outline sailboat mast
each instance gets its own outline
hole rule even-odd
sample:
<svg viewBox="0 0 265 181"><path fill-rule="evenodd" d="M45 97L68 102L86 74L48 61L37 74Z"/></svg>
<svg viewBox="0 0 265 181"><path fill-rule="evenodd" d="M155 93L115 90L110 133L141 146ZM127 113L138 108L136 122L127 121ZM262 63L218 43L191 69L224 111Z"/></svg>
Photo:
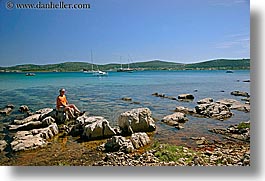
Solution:
<svg viewBox="0 0 265 181"><path fill-rule="evenodd" d="M121 68L122 70L122 67L121 56L120 56Z"/></svg>
<svg viewBox="0 0 265 181"><path fill-rule="evenodd" d="M93 70L93 58L92 49L91 52L91 58L92 68L92 72Z"/></svg>

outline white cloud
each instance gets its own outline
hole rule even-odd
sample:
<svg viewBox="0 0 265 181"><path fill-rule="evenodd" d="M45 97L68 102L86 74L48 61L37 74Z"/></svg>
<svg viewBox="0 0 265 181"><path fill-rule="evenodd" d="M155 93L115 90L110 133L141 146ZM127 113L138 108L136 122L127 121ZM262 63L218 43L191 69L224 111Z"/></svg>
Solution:
<svg viewBox="0 0 265 181"><path fill-rule="evenodd" d="M218 6L232 6L240 4L248 4L251 2L248 0L212 0L208 1L213 5Z"/></svg>
<svg viewBox="0 0 265 181"><path fill-rule="evenodd" d="M219 42L215 44L215 47L219 49L234 48L249 49L250 47L250 38L249 34L230 34L232 35L228 35L225 37L223 42Z"/></svg>

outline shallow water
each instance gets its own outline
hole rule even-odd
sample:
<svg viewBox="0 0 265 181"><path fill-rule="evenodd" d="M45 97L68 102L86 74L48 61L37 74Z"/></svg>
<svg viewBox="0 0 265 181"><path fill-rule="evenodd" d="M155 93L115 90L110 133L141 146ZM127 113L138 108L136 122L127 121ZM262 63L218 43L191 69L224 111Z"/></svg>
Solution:
<svg viewBox="0 0 265 181"><path fill-rule="evenodd" d="M17 110L20 105L28 105L32 112L45 107L55 107L55 100L58 94L58 90L63 87L67 90L66 94L69 102L75 104L82 110L86 110L92 115L98 115L106 117L112 126L116 126L118 116L123 112L134 108L143 107L148 107L152 112L153 117L159 120L163 117L172 113L176 106L195 107L197 101L206 97L211 97L215 100L226 98L231 98L239 100L243 98L230 95L231 91L237 90L250 92L250 83L242 81L251 79L249 70L238 70L231 74L227 74L222 70L213 70L211 71L140 71L132 73L120 72L109 72L109 76L105 77L95 77L90 74L85 74L81 72L67 73L54 72L50 73L36 73L36 76L27 76L23 73L0 73L0 95L1 99L0 106L1 108L10 103L15 104L15 109L9 117L0 116L0 138L2 139L5 135L3 131L3 124L8 123L17 116L21 115ZM161 123L160 121L157 122L157 129L154 137L159 141L192 146L193 142L189 138L192 136L202 136L213 139L220 139L220 136L208 132L208 129L215 127L226 127L228 125L250 120L250 114L233 110L234 116L228 120L222 121L188 116L189 120L185 125L183 130L179 130ZM185 93L192 93L195 97L193 102L182 102L151 96L154 92L163 93L167 95L176 97L180 94ZM130 97L134 100L129 103L120 99L123 97ZM131 103L133 102L139 102L140 104Z"/></svg>

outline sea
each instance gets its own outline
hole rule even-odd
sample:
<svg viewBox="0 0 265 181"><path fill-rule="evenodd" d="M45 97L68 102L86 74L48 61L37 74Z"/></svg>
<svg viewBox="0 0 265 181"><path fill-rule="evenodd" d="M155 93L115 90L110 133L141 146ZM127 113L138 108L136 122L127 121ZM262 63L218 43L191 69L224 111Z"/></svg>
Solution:
<svg viewBox="0 0 265 181"><path fill-rule="evenodd" d="M55 108L56 100L60 88L65 88L68 102L76 105L80 110L85 111L90 115L97 116L103 116L109 121L111 126L117 126L118 122L118 117L121 113L135 108L146 107L150 109L156 121L157 128L154 134L154 139L163 142L181 145L192 146L194 142L189 138L194 137L205 137L208 139L222 139L222 136L211 133L208 129L217 128L225 128L232 124L250 120L250 113L232 110L233 116L229 119L223 121L206 118L200 118L187 115L189 121L184 124L184 129L179 130L173 127L164 124L160 121L164 116L172 114L177 106L183 106L193 108L197 105L198 100L209 97L214 99L214 101L225 98L231 98L241 101L242 97L230 95L230 93L236 90L250 92L250 82L243 82L250 79L250 70L234 70L233 73L228 73L224 70L190 70L168 71L165 70L161 71L136 71L132 73L124 72L108 72L108 76L100 77L91 74L80 72L36 72L34 76L25 76L25 73L0 73L0 109L4 108L7 104L13 104L15 107L12 113L8 116L0 115L0 138L3 139L6 135L4 127L21 114L17 109L22 105L27 105L30 109L33 112L46 107ZM188 93L194 95L195 99L189 102L185 102L152 96L155 92L164 94L168 96L176 97L180 94ZM133 101L123 101L122 97L130 97Z"/></svg>

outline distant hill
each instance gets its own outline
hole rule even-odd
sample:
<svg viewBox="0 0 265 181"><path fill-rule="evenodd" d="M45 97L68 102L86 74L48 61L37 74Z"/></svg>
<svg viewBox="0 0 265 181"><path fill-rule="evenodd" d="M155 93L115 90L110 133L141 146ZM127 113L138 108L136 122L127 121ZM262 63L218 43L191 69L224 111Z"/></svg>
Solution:
<svg viewBox="0 0 265 181"><path fill-rule="evenodd" d="M13 67L4 67L6 68L0 67L0 69L5 70L10 70L8 71L15 70L21 71L25 72L32 71L32 72L37 71L50 71L48 72L56 71L60 71L58 72L65 71L80 71L84 69L91 69L91 64L83 62L66 62L64 63L54 64L40 65L28 64L12 66Z"/></svg>
<svg viewBox="0 0 265 181"><path fill-rule="evenodd" d="M201 70L207 69L205 70L214 69L220 69L225 70L230 69L234 70L237 69L250 69L250 59L216 59L218 60L213 60L196 63L187 64L171 62L162 61L158 60L143 62L130 63L130 68L142 70L181 70L192 69L190 70L197 69ZM50 71L48 72L56 71L60 72L69 71L74 71L91 70L92 64L84 62L66 62L64 63L54 64L40 65L28 64L12 66L13 67L0 67L0 71L16 71L29 72ZM105 65L94 65L94 69L107 70L116 70L122 66L119 64L107 64ZM128 66L127 64L122 64L124 68Z"/></svg>
<svg viewBox="0 0 265 181"><path fill-rule="evenodd" d="M233 60L225 59L216 59L218 60L213 60L197 63L190 64L186 64L185 67L187 69L233 69L231 70L240 69L250 69L250 59L231 59Z"/></svg>

